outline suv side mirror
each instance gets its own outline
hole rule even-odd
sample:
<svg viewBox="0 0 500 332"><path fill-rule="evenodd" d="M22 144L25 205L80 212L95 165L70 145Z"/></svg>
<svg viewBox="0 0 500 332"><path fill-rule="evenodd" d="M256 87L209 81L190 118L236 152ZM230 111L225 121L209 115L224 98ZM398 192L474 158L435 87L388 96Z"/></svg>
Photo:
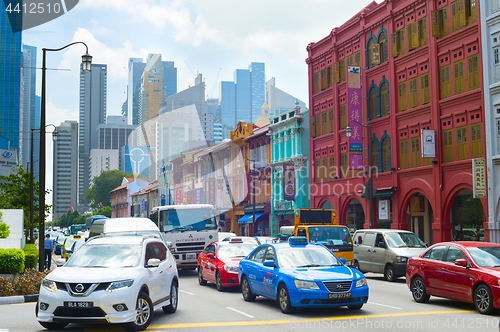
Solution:
<svg viewBox="0 0 500 332"><path fill-rule="evenodd" d="M147 267L158 267L160 264L160 260L157 258L153 258L149 259L147 263Z"/></svg>
<svg viewBox="0 0 500 332"><path fill-rule="evenodd" d="M384 248L385 249L387 247L385 243L381 242L379 242L378 247L380 248Z"/></svg>

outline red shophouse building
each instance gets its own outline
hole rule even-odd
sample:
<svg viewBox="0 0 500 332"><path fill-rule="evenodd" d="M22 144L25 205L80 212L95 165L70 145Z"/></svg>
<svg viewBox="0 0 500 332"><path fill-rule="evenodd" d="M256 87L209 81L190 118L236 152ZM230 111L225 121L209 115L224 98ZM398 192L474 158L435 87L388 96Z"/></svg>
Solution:
<svg viewBox="0 0 500 332"><path fill-rule="evenodd" d="M486 220L487 198L473 198L474 181L479 189L485 179L472 176L472 159L484 161L484 122L480 27L478 18L480 2L476 0L404 0L394 1L388 0L378 4L373 2L322 40L307 45L311 134L310 149L312 164L311 189L311 208L337 208L340 223L355 228L387 228L412 230L427 244L447 240L489 240ZM363 136L363 171L349 170L350 150L345 128L352 126L348 117L349 104L346 81L348 66L360 66ZM433 130L435 134L435 158L422 158L421 130ZM369 163L373 170L372 225L369 216L369 202L366 196Z"/></svg>

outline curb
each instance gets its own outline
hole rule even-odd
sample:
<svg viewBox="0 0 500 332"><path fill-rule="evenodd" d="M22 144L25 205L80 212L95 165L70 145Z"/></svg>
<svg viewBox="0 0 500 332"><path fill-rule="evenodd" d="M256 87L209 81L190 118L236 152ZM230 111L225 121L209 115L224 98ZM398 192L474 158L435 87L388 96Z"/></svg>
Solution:
<svg viewBox="0 0 500 332"><path fill-rule="evenodd" d="M14 296L0 297L0 305L3 304L15 304L33 302L37 302L38 300L39 295L38 294L36 295L30 295Z"/></svg>

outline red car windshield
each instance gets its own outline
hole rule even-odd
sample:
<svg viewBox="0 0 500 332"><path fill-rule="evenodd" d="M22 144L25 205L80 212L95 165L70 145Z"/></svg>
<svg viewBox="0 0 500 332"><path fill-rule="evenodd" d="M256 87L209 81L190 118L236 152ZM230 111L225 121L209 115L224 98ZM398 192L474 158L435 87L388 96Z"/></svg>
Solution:
<svg viewBox="0 0 500 332"><path fill-rule="evenodd" d="M245 243L241 244L233 244L223 245L219 246L219 250L218 252L219 258L243 257L245 257L257 246L254 244L248 243Z"/></svg>
<svg viewBox="0 0 500 332"><path fill-rule="evenodd" d="M467 250L473 258L477 265L484 267L500 267L500 247L467 247Z"/></svg>

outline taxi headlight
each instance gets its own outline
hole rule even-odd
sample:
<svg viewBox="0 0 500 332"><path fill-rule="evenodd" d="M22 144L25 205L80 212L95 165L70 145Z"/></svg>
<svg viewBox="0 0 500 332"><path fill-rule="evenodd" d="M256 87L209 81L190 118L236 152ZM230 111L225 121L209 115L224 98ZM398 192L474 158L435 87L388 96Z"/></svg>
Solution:
<svg viewBox="0 0 500 332"><path fill-rule="evenodd" d="M407 263L408 259L407 257L403 256L398 256L396 257L397 261L398 262L403 263Z"/></svg>
<svg viewBox="0 0 500 332"><path fill-rule="evenodd" d="M356 281L356 287L362 287L367 285L367 283L366 278L363 278Z"/></svg>
<svg viewBox="0 0 500 332"><path fill-rule="evenodd" d="M319 289L319 287L316 282L307 281L303 280L294 279L294 283L296 288L304 289L308 289L312 290Z"/></svg>
<svg viewBox="0 0 500 332"><path fill-rule="evenodd" d="M130 279L128 280L113 282L106 288L107 293L108 292L112 292L127 288L133 285L134 280Z"/></svg>
<svg viewBox="0 0 500 332"><path fill-rule="evenodd" d="M42 281L42 287L43 287L48 290L52 292L56 290L57 288L56 282L50 280L44 279Z"/></svg>
<svg viewBox="0 0 500 332"><path fill-rule="evenodd" d="M224 270L228 272L237 273L238 273L239 269L239 267L237 266L230 266L232 265L225 264L224 266Z"/></svg>

